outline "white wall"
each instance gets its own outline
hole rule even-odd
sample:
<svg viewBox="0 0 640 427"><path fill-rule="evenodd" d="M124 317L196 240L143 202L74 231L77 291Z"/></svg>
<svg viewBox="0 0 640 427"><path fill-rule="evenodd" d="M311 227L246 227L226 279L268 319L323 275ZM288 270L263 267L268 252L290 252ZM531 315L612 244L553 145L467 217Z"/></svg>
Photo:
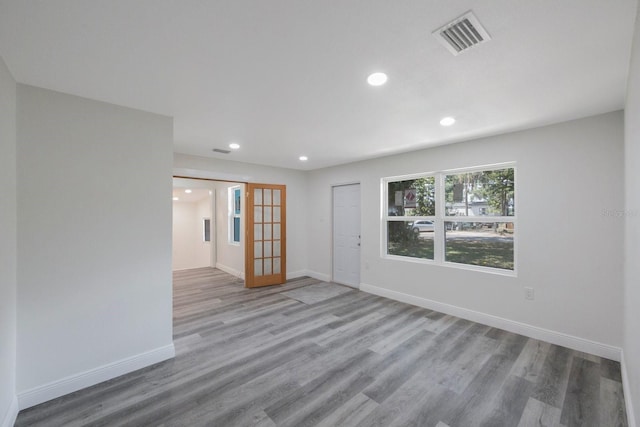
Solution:
<svg viewBox="0 0 640 427"><path fill-rule="evenodd" d="M625 113L625 170L626 202L624 214L620 216L619 221L625 223L625 285L624 358L626 374L625 393L628 411L635 410L634 414L628 418L634 417L636 421L640 421L640 334L638 330L640 323L640 193L640 7L638 7L629 76L627 98ZM631 421L630 426L636 425Z"/></svg>
<svg viewBox="0 0 640 427"><path fill-rule="evenodd" d="M229 188L239 186L241 187L241 194L244 194L245 188L245 184L222 182L215 182L216 194L216 233L217 237L216 244L217 254L216 267L236 276L244 279L245 275L245 238L244 233L241 234L240 243L236 244L229 241L230 230L229 209ZM241 205L241 219L240 224L241 230L244 230L245 222L245 207ZM242 203L245 203L243 198Z"/></svg>
<svg viewBox="0 0 640 427"><path fill-rule="evenodd" d="M17 390L22 408L172 356L171 215L172 119L162 116L18 84L17 118L18 218L18 272Z"/></svg>
<svg viewBox="0 0 640 427"><path fill-rule="evenodd" d="M622 342L622 254L623 229L621 220L603 215L603 209L614 210L623 205L623 113L617 112L561 124L314 171L310 173L308 219L315 226L307 228L309 268L319 276L331 274L331 184L361 182L362 232L361 282L366 288L416 301L436 302L439 309L452 309L457 313L500 324L503 318L511 326L531 325L526 332L535 333L540 328L578 337L577 345L615 357ZM385 259L380 258L381 226L381 178L392 176L504 162L517 161L518 278L440 266ZM535 301L524 300L524 287L534 287Z"/></svg>
<svg viewBox="0 0 640 427"><path fill-rule="evenodd" d="M12 426L17 414L16 383L16 298L17 240L16 231L17 227L16 176L16 83L0 56L0 196L0 355L0 426Z"/></svg>
<svg viewBox="0 0 640 427"><path fill-rule="evenodd" d="M211 247L214 243L215 245L213 227L211 232L212 238L212 242L207 242L203 241L203 218L210 218L213 226L213 219L211 211L211 198L207 197L197 202L173 201L173 227L172 262L173 270L179 270L206 267L210 267L212 263L211 252Z"/></svg>
<svg viewBox="0 0 640 427"><path fill-rule="evenodd" d="M245 182L283 184L287 186L287 278L295 277L309 273L307 269L307 216L309 212L307 204L307 186L308 176L306 172L290 169L278 168L225 160L180 154L176 153L174 157L174 175L223 180L234 182Z"/></svg>

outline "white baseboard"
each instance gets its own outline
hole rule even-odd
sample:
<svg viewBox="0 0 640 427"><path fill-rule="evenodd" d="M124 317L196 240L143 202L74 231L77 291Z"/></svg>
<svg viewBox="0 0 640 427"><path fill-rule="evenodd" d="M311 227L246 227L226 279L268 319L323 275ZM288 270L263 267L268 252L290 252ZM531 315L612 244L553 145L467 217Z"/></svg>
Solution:
<svg viewBox="0 0 640 427"><path fill-rule="evenodd" d="M5 415L1 425L3 427L13 427L17 418L19 410L18 399L16 395L14 394L12 401Z"/></svg>
<svg viewBox="0 0 640 427"><path fill-rule="evenodd" d="M305 276L308 276L319 280L326 281L330 281L330 276L314 272L307 270L296 270L298 271L286 272L286 279L288 280L293 279ZM216 263L215 267L230 274L240 278L244 280L244 272L239 271L220 263Z"/></svg>
<svg viewBox="0 0 640 427"><path fill-rule="evenodd" d="M216 263L215 268L217 268L241 279L244 279L244 272L235 269L220 263Z"/></svg>
<svg viewBox="0 0 640 427"><path fill-rule="evenodd" d="M309 270L306 270L304 275L308 276L315 279L327 282L331 282L331 278L330 275L317 272Z"/></svg>
<svg viewBox="0 0 640 427"><path fill-rule="evenodd" d="M207 268L211 268L211 266L207 265L205 266L198 266L183 268L172 269L172 272L179 272L192 270L197 269Z"/></svg>
<svg viewBox="0 0 640 427"><path fill-rule="evenodd" d="M307 276L309 275L307 270L297 270L299 271L287 272L286 275L286 279L288 280L295 279L301 277Z"/></svg>
<svg viewBox="0 0 640 427"><path fill-rule="evenodd" d="M616 361L621 361L621 349L616 347L588 340L559 332L553 331L487 314L403 293L363 283L359 286L362 291L433 310L505 330L572 349L595 355Z"/></svg>
<svg viewBox="0 0 640 427"><path fill-rule="evenodd" d="M20 410L28 408L50 400L105 381L115 378L119 376L175 357L175 349L173 343L172 344L124 359L83 372L27 390L18 394L18 405Z"/></svg>
<svg viewBox="0 0 640 427"><path fill-rule="evenodd" d="M621 370L623 389L624 394L626 411L627 415L628 427L637 427L635 418L635 414L633 404L633 400L631 394L631 389L629 381L628 374L624 352L622 352L621 363Z"/></svg>
<svg viewBox="0 0 640 427"><path fill-rule="evenodd" d="M306 276L325 282L331 282L331 278L330 275L316 272L309 270L299 270L299 271L287 273L287 280L292 279L300 277ZM339 283L340 285L351 287L355 289L359 289L359 287L355 285L347 284L343 283ZM333 283L338 283L337 281Z"/></svg>

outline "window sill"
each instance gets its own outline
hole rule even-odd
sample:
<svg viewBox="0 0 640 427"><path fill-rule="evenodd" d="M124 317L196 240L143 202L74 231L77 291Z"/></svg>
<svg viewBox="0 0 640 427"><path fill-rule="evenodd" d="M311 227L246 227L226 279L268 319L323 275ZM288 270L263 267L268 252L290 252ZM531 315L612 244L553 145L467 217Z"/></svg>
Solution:
<svg viewBox="0 0 640 427"><path fill-rule="evenodd" d="M446 261L440 262L431 259L417 258L398 255L384 254L380 258L388 260L435 266L439 266L462 270L472 271L516 278L517 276L517 270L507 270L496 268L479 266L467 264L463 264Z"/></svg>

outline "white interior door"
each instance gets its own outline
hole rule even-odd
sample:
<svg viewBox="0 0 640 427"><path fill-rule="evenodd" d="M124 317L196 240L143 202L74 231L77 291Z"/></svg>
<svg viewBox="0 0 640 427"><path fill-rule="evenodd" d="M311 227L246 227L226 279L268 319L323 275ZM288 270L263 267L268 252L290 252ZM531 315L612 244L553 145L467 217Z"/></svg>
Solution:
<svg viewBox="0 0 640 427"><path fill-rule="evenodd" d="M359 287L360 279L360 184L333 187L333 281L355 287Z"/></svg>

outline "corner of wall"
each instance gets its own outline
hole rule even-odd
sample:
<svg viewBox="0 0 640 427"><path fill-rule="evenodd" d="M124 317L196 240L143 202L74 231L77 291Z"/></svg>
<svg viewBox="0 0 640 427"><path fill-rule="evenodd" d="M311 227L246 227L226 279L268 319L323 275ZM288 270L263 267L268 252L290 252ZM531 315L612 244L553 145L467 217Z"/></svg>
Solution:
<svg viewBox="0 0 640 427"><path fill-rule="evenodd" d="M624 214L625 218L624 233L625 238L624 249L624 314L623 355L621 364L624 394L627 413L628 424L632 427L636 427L636 420L640 419L640 408L638 404L640 397L640 337L637 332L637 327L640 317L637 308L640 303L640 290L637 279L640 269L636 261L640 253L640 248L637 243L640 236L640 199L639 195L640 184L639 163L640 145L640 70L640 4L638 4L629 65L625 109L625 182L625 199ZM636 408L632 407L635 400Z"/></svg>
<svg viewBox="0 0 640 427"><path fill-rule="evenodd" d="M635 413L634 411L633 400L631 396L631 389L629 381L628 373L624 351L622 349L621 356L621 370L623 390L624 397L627 416L627 422L629 427L636 427Z"/></svg>
<svg viewBox="0 0 640 427"><path fill-rule="evenodd" d="M14 395L11 403L0 427L12 427L15 423L19 412L19 408L17 395Z"/></svg>
<svg viewBox="0 0 640 427"><path fill-rule="evenodd" d="M0 113L0 170L2 174L0 185L0 193L2 197L0 204L0 262L0 420L0 426L12 427L19 411L16 393L16 371L17 359L16 355L17 341L17 152L17 84L3 58L0 56Z"/></svg>
<svg viewBox="0 0 640 427"><path fill-rule="evenodd" d="M315 271L309 270L299 270L301 271L287 272L287 279L291 279L306 276L325 282L330 282L331 280L330 275L321 273Z"/></svg>
<svg viewBox="0 0 640 427"><path fill-rule="evenodd" d="M238 270L223 264L217 262L215 266L215 268L216 268L234 276L244 280L245 276L243 271Z"/></svg>

